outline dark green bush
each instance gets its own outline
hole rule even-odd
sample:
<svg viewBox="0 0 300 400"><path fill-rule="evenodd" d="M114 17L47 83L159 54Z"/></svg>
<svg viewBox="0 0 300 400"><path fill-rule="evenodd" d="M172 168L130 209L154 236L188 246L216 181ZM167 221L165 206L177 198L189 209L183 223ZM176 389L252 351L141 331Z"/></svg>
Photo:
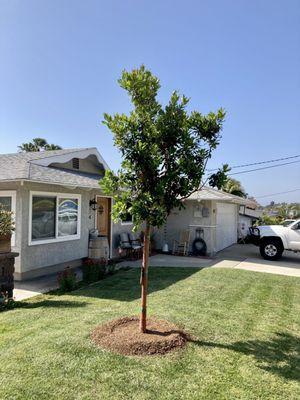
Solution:
<svg viewBox="0 0 300 400"><path fill-rule="evenodd" d="M66 267L63 272L58 273L58 278L59 290L62 292L67 292L71 291L75 289L77 285L76 278L76 274L70 267Z"/></svg>

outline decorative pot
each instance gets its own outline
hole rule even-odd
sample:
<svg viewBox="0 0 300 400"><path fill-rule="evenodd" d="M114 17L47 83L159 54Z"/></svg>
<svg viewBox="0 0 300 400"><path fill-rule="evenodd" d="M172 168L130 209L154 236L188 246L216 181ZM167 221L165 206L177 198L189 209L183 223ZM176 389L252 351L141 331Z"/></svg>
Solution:
<svg viewBox="0 0 300 400"><path fill-rule="evenodd" d="M7 234L9 235L4 235L0 236L0 253L7 253L11 252L11 234Z"/></svg>

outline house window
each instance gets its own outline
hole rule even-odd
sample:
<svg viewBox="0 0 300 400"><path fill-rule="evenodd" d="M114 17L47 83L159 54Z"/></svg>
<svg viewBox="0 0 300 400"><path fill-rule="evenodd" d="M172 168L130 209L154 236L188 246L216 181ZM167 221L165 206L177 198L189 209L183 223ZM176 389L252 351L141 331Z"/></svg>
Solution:
<svg viewBox="0 0 300 400"><path fill-rule="evenodd" d="M9 196L0 196L0 206L2 206L5 210L10 211L12 211L12 198Z"/></svg>
<svg viewBox="0 0 300 400"><path fill-rule="evenodd" d="M55 194L49 193L31 193L31 206L30 210L31 222L30 227L31 231L29 236L30 238L29 244L31 245L36 244L78 239L80 238L80 195Z"/></svg>
<svg viewBox="0 0 300 400"><path fill-rule="evenodd" d="M41 240L49 238L55 238L56 209L56 198L52 197L34 196L32 199L32 240Z"/></svg>
<svg viewBox="0 0 300 400"><path fill-rule="evenodd" d="M73 158L72 161L73 168L79 170L80 165L79 164L79 158Z"/></svg>
<svg viewBox="0 0 300 400"><path fill-rule="evenodd" d="M121 224L132 224L133 222L132 214L128 213L125 215L123 215L125 216L121 218Z"/></svg>
<svg viewBox="0 0 300 400"><path fill-rule="evenodd" d="M65 236L77 235L78 221L78 199L60 198L58 206L58 236L62 237Z"/></svg>

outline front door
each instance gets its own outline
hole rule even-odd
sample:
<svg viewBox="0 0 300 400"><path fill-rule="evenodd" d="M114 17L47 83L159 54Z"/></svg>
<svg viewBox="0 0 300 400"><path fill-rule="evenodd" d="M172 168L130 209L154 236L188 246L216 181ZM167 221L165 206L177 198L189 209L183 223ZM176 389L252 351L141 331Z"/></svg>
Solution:
<svg viewBox="0 0 300 400"><path fill-rule="evenodd" d="M100 236L107 236L109 240L110 238L110 199L108 198L101 197L97 197L97 228Z"/></svg>

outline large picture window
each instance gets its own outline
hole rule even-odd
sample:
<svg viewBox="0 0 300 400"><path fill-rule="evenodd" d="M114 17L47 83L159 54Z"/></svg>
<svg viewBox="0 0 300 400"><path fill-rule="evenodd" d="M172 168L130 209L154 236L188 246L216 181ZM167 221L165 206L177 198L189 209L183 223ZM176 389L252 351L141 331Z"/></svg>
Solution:
<svg viewBox="0 0 300 400"><path fill-rule="evenodd" d="M80 238L80 195L75 195L44 193L31 193L31 205L30 214L31 218L30 245L35 244L78 239Z"/></svg>

